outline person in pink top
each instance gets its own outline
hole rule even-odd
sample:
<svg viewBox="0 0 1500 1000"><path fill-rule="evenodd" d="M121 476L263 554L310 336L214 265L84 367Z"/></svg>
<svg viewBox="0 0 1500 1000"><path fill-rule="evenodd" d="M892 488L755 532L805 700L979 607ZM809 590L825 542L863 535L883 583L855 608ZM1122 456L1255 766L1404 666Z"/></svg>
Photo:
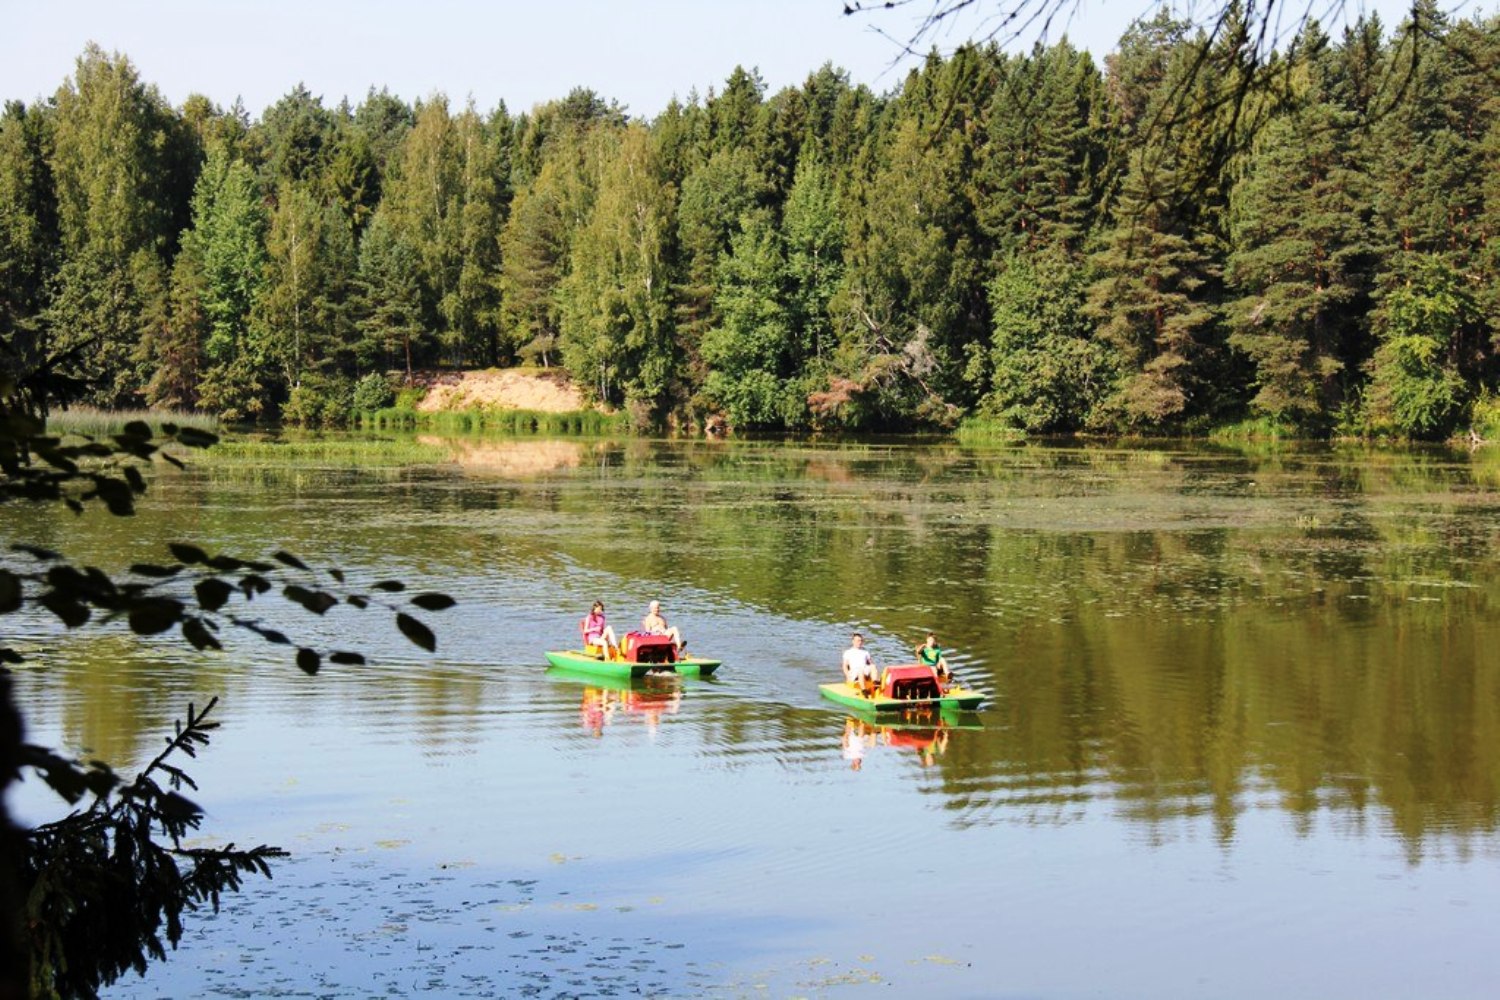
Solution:
<svg viewBox="0 0 1500 1000"><path fill-rule="evenodd" d="M618 643L613 629L607 623L602 602L594 601L590 613L579 623L585 647L599 646L607 657L619 655Z"/></svg>

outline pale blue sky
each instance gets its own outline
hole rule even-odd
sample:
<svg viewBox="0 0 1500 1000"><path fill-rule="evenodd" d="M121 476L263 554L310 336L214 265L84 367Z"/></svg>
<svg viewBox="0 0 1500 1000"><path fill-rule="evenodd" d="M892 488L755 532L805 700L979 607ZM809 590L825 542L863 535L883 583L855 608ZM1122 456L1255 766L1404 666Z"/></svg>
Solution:
<svg viewBox="0 0 1500 1000"><path fill-rule="evenodd" d="M655 116L672 97L720 86L736 64L758 68L770 91L796 84L828 60L880 92L898 85L908 65L893 42L872 30L872 24L901 39L909 38L915 17L931 8L926 0L899 11L845 18L838 0L372 0L5 0L0 38L0 98L28 101L51 94L72 71L76 57L90 40L129 56L141 75L176 105L196 91L227 107L238 95L254 118L300 81L332 107L346 94L356 104L373 84L409 100L441 92L458 103L470 96L485 111L502 99L514 113L584 85L646 117ZM1133 18L1158 6L1153 0L1078 0L1066 34L1101 60ZM1346 11L1375 10L1393 27L1409 0L1347 0ZM932 40L946 49L984 26L971 17ZM1207 0L1179 0L1178 9L1206 8ZM1493 4L1464 3L1464 10L1493 9Z"/></svg>

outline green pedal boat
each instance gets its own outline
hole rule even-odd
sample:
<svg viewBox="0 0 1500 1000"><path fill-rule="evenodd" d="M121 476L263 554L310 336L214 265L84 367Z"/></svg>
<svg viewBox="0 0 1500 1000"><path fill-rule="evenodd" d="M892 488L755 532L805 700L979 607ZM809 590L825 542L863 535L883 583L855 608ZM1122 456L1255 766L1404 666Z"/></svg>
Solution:
<svg viewBox="0 0 1500 1000"><path fill-rule="evenodd" d="M552 667L604 677L625 678L639 678L655 673L677 674L683 676L709 676L721 665L721 661L679 654L667 636L643 636L638 633L627 633L621 658L607 658L595 650L546 651L545 656Z"/></svg>
<svg viewBox="0 0 1500 1000"><path fill-rule="evenodd" d="M820 684L819 689L823 696L839 704L866 712L900 712L923 708L966 711L977 709L984 699L983 693L955 686L944 689L932 668L915 664L888 667L883 673L880 682L873 695L867 696L847 682Z"/></svg>

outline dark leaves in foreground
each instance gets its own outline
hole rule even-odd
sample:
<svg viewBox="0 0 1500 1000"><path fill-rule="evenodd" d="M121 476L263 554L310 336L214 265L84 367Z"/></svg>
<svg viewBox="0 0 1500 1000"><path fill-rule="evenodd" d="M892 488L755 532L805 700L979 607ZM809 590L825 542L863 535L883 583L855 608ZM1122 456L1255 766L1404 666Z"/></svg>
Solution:
<svg viewBox="0 0 1500 1000"><path fill-rule="evenodd" d="M175 948L182 936L182 912L207 905L217 911L222 893L238 891L246 874L270 877L269 860L287 856L282 849L263 845L251 849L183 847L183 840L200 827L203 811L179 789L196 787L173 757L195 757L217 724L207 720L217 700L198 711L190 704L185 722L179 721L164 750L128 785L101 764L83 766L31 747L24 760L70 803L92 794L90 805L57 822L28 830L22 877L27 890L25 919L33 946L33 995L92 996L130 970L143 974L150 960L164 958L168 946ZM91 893L93 886L131 886L132 892Z"/></svg>
<svg viewBox="0 0 1500 1000"><path fill-rule="evenodd" d="M396 625L402 633L416 645L430 652L434 652L436 647L436 638L432 631L422 622L403 612L396 615Z"/></svg>
<svg viewBox="0 0 1500 1000"><path fill-rule="evenodd" d="M197 650L224 648L216 634L224 623L248 631L275 645L294 644L283 631L231 611L236 604L247 604L279 587L282 597L321 617L344 605L362 611L379 606L393 613L398 631L422 650L436 652L436 633L383 595L403 593L406 584L396 580L380 580L369 587L377 596L348 589L344 571L327 571L339 584L333 591L303 583L317 578L305 561L283 550L274 554L271 562L211 552L191 543L175 542L166 546L176 562L132 564L127 577L116 580L95 567L76 568L51 551L18 546L13 547L47 563L42 569L0 569L0 615L16 611L29 599L50 612L69 629L77 629L97 620L123 619L134 633L148 637L180 628L183 637ZM308 675L316 673L324 660L338 664L353 663L348 652L340 657L303 646L295 660ZM409 598L409 606L437 613L457 605L450 595L428 591Z"/></svg>
<svg viewBox="0 0 1500 1000"><path fill-rule="evenodd" d="M0 767L0 794L22 769L29 770L71 806L92 800L57 822L18 832L19 856L0 868L0 898L25 901L25 913L0 913L0 995L92 996L130 969L144 974L149 961L161 959L182 937L182 912L208 904L217 910L222 892L237 891L245 874L270 875L269 860L285 855L279 848L183 848L182 838L199 827L203 811L181 790L197 787L172 757L194 757L216 724L206 720L215 703L189 713L160 755L127 786L101 762L79 763L47 748L20 744L21 723L6 668L0 667L0 737L9 737ZM395 614L398 630L431 652L437 643L431 631L391 604L356 592L334 594L311 584L312 572L303 560L283 550L264 561L213 553L185 541L168 545L172 562L138 562L117 579L95 567L73 565L56 551L24 543L11 544L12 557L0 569L0 615L13 614L29 604L46 609L71 630L109 621L124 622L137 635L159 636L178 628L182 641L199 651L221 649L224 625L242 629L271 644L295 645L285 633L233 610L275 590L319 616L345 604L361 612L375 605ZM147 423L133 420L108 441L66 440L46 435L44 423L17 403L16 386L0 376L0 502L59 502L77 514L96 503L118 516L131 516L148 480L135 465L159 458L181 469L182 461L161 449ZM346 666L366 663L362 653L297 647L294 661L305 673L316 674L325 661ZM218 441L212 433L164 424L162 439L198 449ZM18 650L0 646L0 665L25 662ZM384 580L371 588L389 595L406 589L400 581ZM453 602L426 595L415 605L434 611ZM340 588L348 587L343 570L327 571Z"/></svg>
<svg viewBox="0 0 1500 1000"><path fill-rule="evenodd" d="M0 568L0 615L16 612L30 599L73 630L97 621L123 620L138 635L159 635L180 627L183 638L197 650L221 648L218 616L275 644L291 644L282 632L253 620L230 616L228 609L237 601L248 603L278 587L286 598L320 617L345 604L362 612L377 604L395 613L397 629L422 649L434 652L437 638L428 627L396 607L352 589L342 568L326 570L340 594L315 584L315 573L304 559L282 548L265 561L210 552L198 544L180 541L167 544L172 562L133 564L128 578L117 581L97 568L71 566L55 551L21 542L11 548L47 565L46 571ZM0 386L0 500L60 501L77 512L93 501L120 517L134 514L136 498L146 492L148 482L136 464L171 456L161 449L167 442L200 449L218 442L216 434L189 427L164 423L159 439L145 421L132 420L106 441L79 434L68 438L47 435L43 421L14 407L14 385ZM425 611L443 611L455 603L446 594L422 593L409 603ZM325 655L300 646L296 663L306 672L315 673ZM407 589L402 580L384 579L371 584L371 592L397 595ZM301 578L276 579L282 574L301 574Z"/></svg>
<svg viewBox="0 0 1500 1000"><path fill-rule="evenodd" d="M296 656L296 663L299 668L309 675L316 675L321 665L321 657L315 650L303 647L298 649Z"/></svg>
<svg viewBox="0 0 1500 1000"><path fill-rule="evenodd" d="M441 611L453 607L457 602L446 594L431 592L417 595L411 599L411 603L425 610L432 611Z"/></svg>

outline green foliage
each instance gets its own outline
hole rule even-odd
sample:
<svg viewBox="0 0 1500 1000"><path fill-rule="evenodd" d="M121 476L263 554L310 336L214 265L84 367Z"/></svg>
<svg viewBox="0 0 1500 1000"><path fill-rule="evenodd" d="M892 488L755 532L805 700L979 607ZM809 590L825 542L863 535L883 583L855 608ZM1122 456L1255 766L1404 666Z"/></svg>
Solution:
<svg viewBox="0 0 1500 1000"><path fill-rule="evenodd" d="M1091 261L1102 277L1091 287L1089 309L1099 323L1099 333L1118 353L1127 372L1111 402L1126 424L1140 428L1178 425L1191 411L1191 404L1201 388L1204 354L1212 348L1216 310L1205 288L1218 272L1210 244L1193 230L1163 190L1157 189L1154 168L1136 155L1122 193L1119 224L1106 236L1104 245Z"/></svg>
<svg viewBox="0 0 1500 1000"><path fill-rule="evenodd" d="M438 97L420 106L414 126L402 144L381 203L395 234L415 253L420 281L420 299L426 324L437 329L437 340L452 365L492 361L496 350L495 329L498 316L498 282L500 211L493 147L473 106L455 118L449 114L446 99Z"/></svg>
<svg viewBox="0 0 1500 1000"><path fill-rule="evenodd" d="M52 118L50 172L55 194L60 260L44 322L52 329L55 358L70 372L92 382L94 401L112 405L128 401L147 380L136 364L136 347L146 330L165 309L167 260L185 220L195 153L194 138L156 90L142 83L128 60L90 45L77 61L74 76L55 94Z"/></svg>
<svg viewBox="0 0 1500 1000"><path fill-rule="evenodd" d="M1418 335L1384 337L1369 364L1372 377L1366 397L1366 429L1373 434L1387 433L1418 438L1443 437L1451 430L1460 409L1464 386L1454 370L1441 362L1442 344L1435 338Z"/></svg>
<svg viewBox="0 0 1500 1000"><path fill-rule="evenodd" d="M87 406L73 406L48 413L46 428L49 434L64 436L71 435L96 438L105 438L124 433L128 425L140 423L175 426L214 435L219 430L218 421L212 416L190 411L138 410L104 410Z"/></svg>
<svg viewBox="0 0 1500 1000"><path fill-rule="evenodd" d="M832 347L834 339L829 307L843 273L843 253L845 240L839 196L829 171L816 156L809 155L799 159L792 187L786 202L783 221L790 320L797 347L799 364L820 365L824 352Z"/></svg>
<svg viewBox="0 0 1500 1000"><path fill-rule="evenodd" d="M987 357L978 351L971 355L969 378L992 386L980 410L1003 423L1033 433L1070 432L1086 427L1115 386L1119 362L1106 343L1092 338L1092 327L1085 314L1086 271L1057 249L1026 256L1014 255L989 287L994 332Z"/></svg>
<svg viewBox="0 0 1500 1000"><path fill-rule="evenodd" d="M282 414L284 421L303 427L339 427L346 425L355 409L356 384L346 377L338 375L328 376L310 374L292 389Z"/></svg>
<svg viewBox="0 0 1500 1000"><path fill-rule="evenodd" d="M140 352L155 369L143 391L147 404L154 407L181 408L194 406L200 398L200 382L204 365L203 347L208 335L208 321L203 305L208 293L201 255L183 251L177 256L169 281L169 296L165 320L151 328L141 337Z"/></svg>
<svg viewBox="0 0 1500 1000"><path fill-rule="evenodd" d="M266 221L262 201L249 167L240 160L230 161L222 150L213 150L200 178L193 199L194 224L183 251L200 259L204 277L203 309L208 328L203 350L209 365L228 367L245 352L255 352L258 347L250 342L248 318L262 286L266 258L265 243Z"/></svg>
<svg viewBox="0 0 1500 1000"><path fill-rule="evenodd" d="M988 113L988 141L976 150L976 182L983 195L976 200L976 219L995 244L998 258L1048 245L1060 246L1076 253L1092 228L1098 214L1099 190L1107 177L1107 152L1100 120L1106 103L1103 78L1089 56L1064 42L1026 57L1003 61Z"/></svg>
<svg viewBox="0 0 1500 1000"><path fill-rule="evenodd" d="M971 416L964 419L953 431L954 438L961 443L969 445L1019 442L1025 440L1026 435L1023 430L1006 421L999 421L981 416Z"/></svg>
<svg viewBox="0 0 1500 1000"><path fill-rule="evenodd" d="M394 406L400 409L415 411L418 405L426 395L427 391L424 387L407 385L397 390Z"/></svg>
<svg viewBox="0 0 1500 1000"><path fill-rule="evenodd" d="M419 441L408 435L394 436L385 432L394 429L389 427L372 433L281 430L275 434L267 432L233 436L215 447L201 459L199 464L217 467L263 467L268 463L305 461L353 469L390 468L420 464L437 464L451 460L451 450L431 441Z"/></svg>
<svg viewBox="0 0 1500 1000"><path fill-rule="evenodd" d="M598 436L618 435L633 429L625 412L604 413L595 409L560 412L501 409L426 412L403 406L398 405L361 415L361 426L374 430L425 431L455 434L483 433Z"/></svg>
<svg viewBox="0 0 1500 1000"><path fill-rule="evenodd" d="M659 173L659 163L645 128L637 126L624 130L610 142L593 148L598 175L596 200L571 249L570 272L559 289L563 305L561 337L564 360L571 371L603 401L633 403L652 413L666 403L675 360L667 256L672 190Z"/></svg>
<svg viewBox="0 0 1500 1000"><path fill-rule="evenodd" d="M360 243L357 285L360 339L357 354L361 364L387 370L403 366L409 380L414 373L414 357L425 350L430 342L423 320L421 289L418 277L419 255L382 211L377 211Z"/></svg>
<svg viewBox="0 0 1500 1000"><path fill-rule="evenodd" d="M731 424L744 428L797 426L805 422L805 402L786 381L797 369L800 359L793 338L790 312L786 305L787 266L777 233L762 213L745 217L742 231L732 239L730 253L719 267L717 306L724 322L703 337L702 356L711 370L702 393L725 411Z"/></svg>
<svg viewBox="0 0 1500 1000"><path fill-rule="evenodd" d="M45 339L34 319L46 306L48 294L47 283L57 256L57 208L48 157L51 123L43 108L28 109L18 102L8 102L0 116L0 340L10 348L0 356L0 372L17 378L22 371L39 365Z"/></svg>
<svg viewBox="0 0 1500 1000"><path fill-rule="evenodd" d="M1228 281L1241 295L1229 305L1230 345L1246 354L1257 366L1251 407L1277 421L1286 420L1314 427L1325 424L1341 400L1349 360L1363 356L1365 334L1358 320L1367 304L1373 247L1369 239L1369 183L1359 163L1353 112L1330 101L1323 93L1337 89L1339 81L1316 79L1305 106L1266 127L1235 194L1232 250L1228 258ZM1318 37L1309 40L1310 49L1320 44Z"/></svg>
<svg viewBox="0 0 1500 1000"><path fill-rule="evenodd" d="M51 164L56 190L60 234L64 249L70 256L89 246L109 259L122 263L138 250L165 251L185 221L185 199L193 183L183 184L182 161L194 155L178 118L155 88L142 83L132 63L120 54L109 55L92 43L76 61L74 75L56 92Z"/></svg>
<svg viewBox="0 0 1500 1000"><path fill-rule="evenodd" d="M1487 442L1500 441L1500 397L1485 392L1472 405L1470 420L1470 431Z"/></svg>
<svg viewBox="0 0 1500 1000"><path fill-rule="evenodd" d="M1184 428L1196 417L1208 415L1238 387L1225 387L1219 295L1224 245L1223 227L1227 214L1225 147L1237 142L1234 124L1212 127L1235 83L1224 77L1209 40L1185 41L1166 10L1153 22L1135 26L1115 68L1144 89L1132 92L1117 110L1138 141L1121 151L1125 166L1113 219L1091 261L1102 277L1090 289L1089 307L1100 333L1118 352L1125 372L1110 403L1122 426L1135 429Z"/></svg>
<svg viewBox="0 0 1500 1000"><path fill-rule="evenodd" d="M682 182L676 217L678 250L680 255L676 315L677 328L689 350L696 346L708 329L718 322L715 299L720 262L746 215L763 202L768 194L765 178L760 174L750 150L739 145L713 151L705 161L688 172Z"/></svg>
<svg viewBox="0 0 1500 1000"><path fill-rule="evenodd" d="M351 402L351 407L355 414L367 413L386 408L392 405L397 396L388 376L377 372L371 372L360 378L354 385Z"/></svg>
<svg viewBox="0 0 1500 1000"><path fill-rule="evenodd" d="M1380 342L1368 364L1370 383L1365 399L1365 424L1368 432L1422 438L1444 437L1452 431L1465 402L1466 387L1454 359L1455 347L1463 341L1465 330L1477 322L1477 308L1462 279L1439 257L1429 257L1415 262L1413 279L1387 293L1376 318Z"/></svg>
<svg viewBox="0 0 1500 1000"><path fill-rule="evenodd" d="M962 345L974 338L973 307L983 299L978 282L979 264L966 230L973 224L961 191L960 151L955 140L938 147L931 143L919 109L898 124L884 163L867 185L860 186L858 204L851 209L861 218L861 228L847 243L843 279L830 304L840 349L832 360L836 377L848 381L863 404L844 412L874 425L917 422L951 425L960 413L959 400L972 395L972 387L962 380Z"/></svg>
<svg viewBox="0 0 1500 1000"><path fill-rule="evenodd" d="M309 186L284 181L278 189L267 235L263 285L255 304L252 326L254 339L283 386L297 386L307 372L333 367L336 362L348 362L348 349L354 335L351 302L356 265L353 241L339 207L325 203Z"/></svg>
<svg viewBox="0 0 1500 1000"><path fill-rule="evenodd" d="M1208 435L1209 440L1217 443L1276 442L1295 439L1298 435L1298 426L1282 419L1263 416L1213 428Z"/></svg>
<svg viewBox="0 0 1500 1000"><path fill-rule="evenodd" d="M107 406L133 405L147 377L138 362L138 345L165 312L166 284L157 255L141 248L123 260L109 256L100 248L90 244L65 260L57 272L48 306L37 319L51 333L41 367L48 367L86 387L88 401Z"/></svg>
<svg viewBox="0 0 1500 1000"><path fill-rule="evenodd" d="M321 98L315 96L301 83L266 110L254 137L268 188L274 188L284 182L303 182L312 180L324 173L332 145L335 126L333 116L322 105Z"/></svg>
<svg viewBox="0 0 1500 1000"><path fill-rule="evenodd" d="M575 166L571 157L559 156L546 160L533 184L518 191L511 205L511 212L500 237L501 268L499 276L501 339L500 352L530 355L548 366L559 358L560 305L556 293L566 269L570 236L568 222L570 210L579 208L580 186L570 168Z"/></svg>

